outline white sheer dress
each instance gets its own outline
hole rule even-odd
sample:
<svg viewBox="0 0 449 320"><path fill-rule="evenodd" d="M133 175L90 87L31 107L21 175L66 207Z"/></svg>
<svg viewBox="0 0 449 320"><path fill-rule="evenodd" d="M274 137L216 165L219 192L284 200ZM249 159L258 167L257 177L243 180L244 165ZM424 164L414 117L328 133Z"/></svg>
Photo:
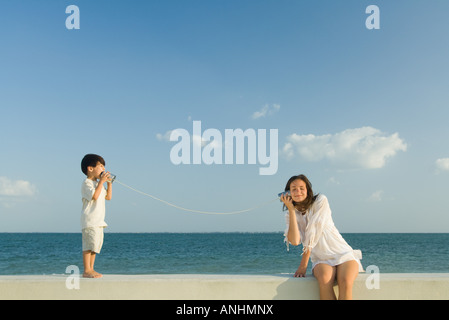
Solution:
<svg viewBox="0 0 449 320"><path fill-rule="evenodd" d="M331 216L331 212L327 197L320 194L312 205L303 216L298 210L295 210L298 226L303 247L303 254L309 250L311 250L310 258L312 263L312 270L317 265L321 263L327 264L332 266L336 266L348 261L355 260L359 265L359 272L364 272L361 262L362 254L360 250L353 250L351 246L345 241L335 226ZM289 226L289 214L287 211L286 218L287 227L284 234L287 245L287 251L289 243L287 237Z"/></svg>

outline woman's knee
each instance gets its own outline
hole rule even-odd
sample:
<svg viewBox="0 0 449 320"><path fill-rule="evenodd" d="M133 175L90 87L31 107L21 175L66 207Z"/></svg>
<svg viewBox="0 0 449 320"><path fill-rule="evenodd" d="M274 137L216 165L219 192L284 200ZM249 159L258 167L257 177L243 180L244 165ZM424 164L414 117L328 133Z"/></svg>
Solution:
<svg viewBox="0 0 449 320"><path fill-rule="evenodd" d="M337 278L337 282L339 287L342 288L347 288L352 287L353 283L354 283L355 277L346 275L340 276L340 274Z"/></svg>
<svg viewBox="0 0 449 320"><path fill-rule="evenodd" d="M333 267L327 265L321 264L319 264L314 268L313 273L315 277L320 285L324 285L333 284L335 280L335 271Z"/></svg>
<svg viewBox="0 0 449 320"><path fill-rule="evenodd" d="M337 267L337 282L340 287L351 287L353 284L358 274L358 266L357 262L353 261L351 261Z"/></svg>

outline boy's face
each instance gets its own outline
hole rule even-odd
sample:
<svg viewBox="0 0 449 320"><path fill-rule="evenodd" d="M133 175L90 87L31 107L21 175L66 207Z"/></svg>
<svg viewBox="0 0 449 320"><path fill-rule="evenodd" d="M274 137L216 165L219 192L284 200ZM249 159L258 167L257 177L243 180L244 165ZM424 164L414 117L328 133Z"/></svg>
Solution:
<svg viewBox="0 0 449 320"><path fill-rule="evenodd" d="M95 167L89 166L88 167L88 178L93 179L100 179L100 176L103 171L105 171L105 169L104 165L99 162L98 161Z"/></svg>

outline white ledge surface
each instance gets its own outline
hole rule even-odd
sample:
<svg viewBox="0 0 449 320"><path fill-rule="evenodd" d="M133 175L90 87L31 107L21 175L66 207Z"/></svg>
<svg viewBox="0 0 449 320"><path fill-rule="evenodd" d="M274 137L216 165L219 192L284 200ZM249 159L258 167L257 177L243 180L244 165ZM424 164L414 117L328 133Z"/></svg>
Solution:
<svg viewBox="0 0 449 320"><path fill-rule="evenodd" d="M65 300L84 299L89 300L104 299L108 300L137 299L162 300L307 300L319 299L319 291L316 279L311 275L305 278L295 278L290 275L217 275L195 274L151 275L105 275L99 279L86 279L67 274L68 275L38 275L0 276L0 300L11 299ZM449 273L368 274L360 273L354 284L353 295L354 300L407 300L442 299L449 300ZM373 288L377 282L378 288ZM334 289L338 292L337 285Z"/></svg>

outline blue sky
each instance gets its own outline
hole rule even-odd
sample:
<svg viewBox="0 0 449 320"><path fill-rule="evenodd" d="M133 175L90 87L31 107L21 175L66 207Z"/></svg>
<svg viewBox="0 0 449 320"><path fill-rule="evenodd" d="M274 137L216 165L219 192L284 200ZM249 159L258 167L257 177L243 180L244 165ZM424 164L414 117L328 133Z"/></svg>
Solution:
<svg viewBox="0 0 449 320"><path fill-rule="evenodd" d="M304 172L312 181L315 192L325 193L329 199L336 225L341 232L448 232L449 119L449 23L446 17L449 7L448 1L252 1L253 0L161 1L5 1L0 12L0 151L0 232L79 232L81 203L80 188L83 177L79 163L85 153L98 153L106 159L106 167L125 184L182 206L205 211L231 211L249 208L272 199L282 190L290 176ZM276 202L254 211L237 215L203 215L177 210L114 183L112 201L107 203L108 232L283 231L284 221L280 203ZM201 121L203 129L278 129L279 167L275 175L259 175L259 165L174 165L170 160L170 150L176 144L166 139L172 130L182 128L192 133L193 121ZM380 8L380 30L367 30L365 7L374 3ZM65 8L73 4L80 8L80 30L67 30Z"/></svg>

